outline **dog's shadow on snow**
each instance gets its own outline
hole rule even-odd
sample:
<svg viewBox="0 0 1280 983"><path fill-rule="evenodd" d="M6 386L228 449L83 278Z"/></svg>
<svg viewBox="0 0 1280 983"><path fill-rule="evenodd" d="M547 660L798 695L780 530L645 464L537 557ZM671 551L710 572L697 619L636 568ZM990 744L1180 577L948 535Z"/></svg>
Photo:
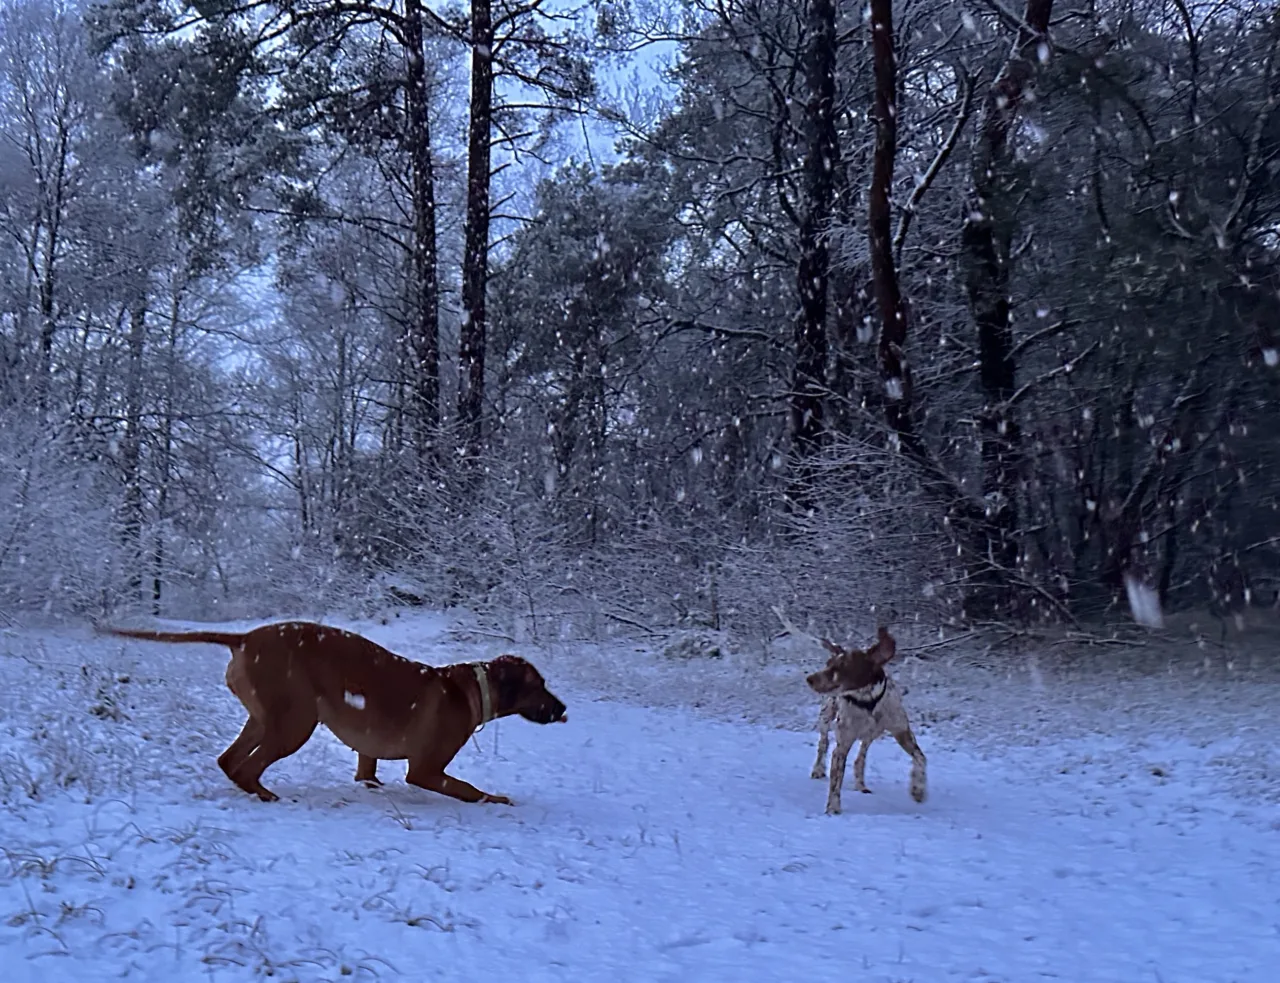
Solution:
<svg viewBox="0 0 1280 983"><path fill-rule="evenodd" d="M857 792L848 781L842 791L842 813L828 816L825 812L829 786L826 779L818 780L804 776L775 788L776 794L794 804L794 813L805 818L835 821L861 817L897 817L908 818L930 815L938 811L933 788L925 802L917 803L911 799L905 783L899 788L891 782L875 783L869 793Z"/></svg>

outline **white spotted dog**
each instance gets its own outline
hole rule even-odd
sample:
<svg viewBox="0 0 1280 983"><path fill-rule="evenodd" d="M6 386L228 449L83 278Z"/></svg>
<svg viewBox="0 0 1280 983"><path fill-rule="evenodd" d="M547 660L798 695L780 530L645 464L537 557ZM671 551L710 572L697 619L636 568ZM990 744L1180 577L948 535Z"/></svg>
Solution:
<svg viewBox="0 0 1280 983"><path fill-rule="evenodd" d="M836 732L836 747L831 759L831 770L826 813L841 813L841 792L848 754L855 742L862 741L854 765L854 780L857 791L870 792L865 783L865 764L869 745L887 731L912 758L910 793L915 802L924 802L927 788L926 760L913 735L898 687L883 668L896 655L896 642L886 628L881 626L875 643L866 651L838 646L824 638L819 641L830 654L826 667L806 677L808 686L824 697L818 719L819 739L817 760L811 773L814 778L824 778L829 731L834 721Z"/></svg>

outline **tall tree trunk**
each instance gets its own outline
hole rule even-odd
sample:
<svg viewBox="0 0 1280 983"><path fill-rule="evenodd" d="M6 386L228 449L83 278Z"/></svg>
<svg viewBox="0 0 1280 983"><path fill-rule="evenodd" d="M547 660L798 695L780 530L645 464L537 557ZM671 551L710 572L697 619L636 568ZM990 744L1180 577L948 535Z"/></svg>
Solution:
<svg viewBox="0 0 1280 983"><path fill-rule="evenodd" d="M803 505L812 476L805 465L820 447L824 433L824 402L827 388L826 367L828 353L827 322L829 271L829 229L831 224L838 150L835 116L836 22L834 0L810 0L808 14L809 39L805 56L808 96L806 115L808 145L804 164L805 198L799 233L799 257L796 276L799 307L794 330L794 367L790 401L790 422L795 469L792 500Z"/></svg>
<svg viewBox="0 0 1280 983"><path fill-rule="evenodd" d="M165 542L167 512L172 464L173 422L173 409L177 363L177 343L180 330L180 306L181 292L176 282L173 286L169 315L166 360L167 360L163 417L161 421L160 452L157 471L158 489L156 506L152 571L152 593L153 615L161 616L166 559Z"/></svg>
<svg viewBox="0 0 1280 983"><path fill-rule="evenodd" d="M493 90L493 53L494 33L490 0L473 0L471 7L471 94L468 136L468 172L462 284L463 321L460 329L459 352L458 416L466 460L474 461L481 453L486 337L486 300L490 215L491 137Z"/></svg>
<svg viewBox="0 0 1280 983"><path fill-rule="evenodd" d="M61 204L50 210L47 238L38 285L38 295L40 312L39 365L39 376L37 382L37 405L42 409L46 407L52 383L53 367L53 346L56 332L55 293L57 261L56 254L60 247L60 235Z"/></svg>
<svg viewBox="0 0 1280 983"><path fill-rule="evenodd" d="M126 388L125 433L121 446L125 488L122 522L130 594L134 599L141 600L143 579L143 561L142 538L144 501L141 471L141 439L144 391L143 366L147 312L145 296L140 296L130 305Z"/></svg>
<svg viewBox="0 0 1280 983"><path fill-rule="evenodd" d="M37 402L42 409L46 406L52 381L53 363L52 349L56 330L55 309L55 282L58 254L61 248L61 231L65 202L67 171L70 153L70 139L65 120L59 116L56 121L57 133L54 171L48 183L42 187L47 209L47 237L40 278L39 295L41 319L40 340L40 377L38 381Z"/></svg>
<svg viewBox="0 0 1280 983"><path fill-rule="evenodd" d="M936 458L915 422L913 378L906 354L909 331L909 310L898 279L892 228L892 189L896 158L898 84L891 0L870 0L874 84L873 113L875 128L875 143L868 203L868 239L872 270L872 291L880 320L878 355L883 392L882 405L892 444L918 472L924 494L944 512L944 524L963 552L971 553L981 517L972 500Z"/></svg>
<svg viewBox="0 0 1280 983"><path fill-rule="evenodd" d="M887 421L898 446L921 462L928 458L915 428L912 413L913 391L910 369L905 356L908 333L908 312L901 292L894 256L892 237L892 186L896 156L897 118L897 74L891 0L871 0L871 19L874 86L873 112L875 127L875 148L868 204L868 235L872 266L873 291L881 320L878 353L885 393L884 404Z"/></svg>
<svg viewBox="0 0 1280 983"><path fill-rule="evenodd" d="M978 335L979 377L985 403L981 417L982 491L987 510L985 556L988 568L979 575L978 589L968 601L971 615L992 617L1003 614L1012 595L1005 587L1020 566L1019 478L1022 470L1020 425L1011 403L1017 383L1011 308L1011 246L1017 223L1008 139L1038 62L1048 60L1047 32L1053 0L1028 0L1016 44L985 97L972 158L971 183L962 232L969 306Z"/></svg>
<svg viewBox="0 0 1280 983"><path fill-rule="evenodd" d="M299 528L303 541L309 543L313 529L312 518L313 514L310 476L306 453L300 436L301 428L300 414L295 410L293 425L293 454L295 473L295 483L299 504Z"/></svg>
<svg viewBox="0 0 1280 983"><path fill-rule="evenodd" d="M161 616L166 556L164 518L167 507L169 484L168 470L171 456L171 421L166 415L162 437L161 460L161 483L157 499L157 521L154 534L154 543L152 561L152 600L153 614L157 617Z"/></svg>
<svg viewBox="0 0 1280 983"><path fill-rule="evenodd" d="M412 260L413 274L413 305L409 348L413 362L409 388L412 400L411 431L415 449L421 458L433 456L440 422L439 303L436 206L424 55L422 10L420 0L405 0L404 37L406 49L406 102L408 150L411 164L414 227Z"/></svg>

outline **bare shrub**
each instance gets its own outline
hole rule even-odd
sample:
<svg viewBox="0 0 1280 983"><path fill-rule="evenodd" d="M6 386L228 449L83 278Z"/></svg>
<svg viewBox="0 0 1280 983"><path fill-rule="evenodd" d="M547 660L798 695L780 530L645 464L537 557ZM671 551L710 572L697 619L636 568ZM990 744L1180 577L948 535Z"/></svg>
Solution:
<svg viewBox="0 0 1280 983"><path fill-rule="evenodd" d="M50 428L33 413L13 408L0 409L0 430L6 437L0 444L0 501L13 504L0 512L0 607L80 613L101 605L103 591L111 588L122 556L113 516L118 497L99 469L83 460L68 429Z"/></svg>

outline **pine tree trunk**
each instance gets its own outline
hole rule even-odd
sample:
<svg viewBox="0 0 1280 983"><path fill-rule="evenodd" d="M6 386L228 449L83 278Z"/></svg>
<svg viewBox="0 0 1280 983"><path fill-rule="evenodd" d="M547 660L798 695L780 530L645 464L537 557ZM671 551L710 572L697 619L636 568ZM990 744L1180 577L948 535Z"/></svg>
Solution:
<svg viewBox="0 0 1280 983"><path fill-rule="evenodd" d="M831 223L838 150L835 117L836 30L834 0L810 0L808 18L809 39L805 57L809 98L806 111L808 145L804 164L805 198L799 233L799 259L797 269L798 314L794 331L794 366L790 400L790 423L795 470L791 498L801 506L808 497L807 485L812 479L806 464L820 448L824 434L824 404L827 388L827 322L829 267L828 231Z"/></svg>
<svg viewBox="0 0 1280 983"><path fill-rule="evenodd" d="M459 356L458 416L465 460L475 461L481 452L486 338L486 299L490 214L491 136L493 89L493 50L494 35L490 0L473 0L471 17L472 65L470 114L468 134L468 172L462 284L463 321L460 329Z"/></svg>
<svg viewBox="0 0 1280 983"><path fill-rule="evenodd" d="M62 247L60 234L64 211L67 170L70 154L70 140L65 119L60 117L55 120L56 134L56 159L54 172L48 190L52 197L48 203L47 236L40 279L39 298L41 319L40 336L40 377L38 381L37 403L42 408L46 407L51 388L53 371L53 344L56 331L55 308L55 288L58 257Z"/></svg>
<svg viewBox="0 0 1280 983"><path fill-rule="evenodd" d="M177 344L180 327L180 293L175 284L170 306L167 345L167 364L164 414L161 422L160 453L157 470L158 489L156 505L153 555L152 560L152 593L153 615L161 616L166 562L165 540L167 512L173 453L173 408L177 362Z"/></svg>
<svg viewBox="0 0 1280 983"><path fill-rule="evenodd" d="M1017 222L1008 139L1038 62L1048 58L1047 31L1053 0L1028 0L1017 42L985 98L972 159L971 184L961 239L966 261L968 302L978 337L980 383L985 403L981 419L981 456L983 471L983 498L986 508L985 569L979 572L976 588L967 601L968 614L979 617L1003 616L1013 596L1006 587L1022 565L1019 515L1022 454L1021 427L1011 402L1016 390L1016 366L1011 308L1011 248Z"/></svg>
<svg viewBox="0 0 1280 983"><path fill-rule="evenodd" d="M981 528L981 517L969 496L937 459L915 422L913 379L906 352L909 335L909 308L897 274L892 231L892 188L896 161L898 84L891 0L870 0L874 86L873 109L875 141L871 183L868 198L868 241L872 271L872 290L880 321L878 356L883 393L879 398L894 447L917 469L924 493L945 512L944 525L963 552L972 553Z"/></svg>
<svg viewBox="0 0 1280 983"><path fill-rule="evenodd" d="M145 351L146 311L145 298L140 297L130 306L126 387L125 432L121 450L125 487L122 522L123 539L125 544L129 591L132 598L141 600L143 579L143 562L142 539L144 501L142 489L141 466L141 438L144 390L143 383L143 360Z"/></svg>
<svg viewBox="0 0 1280 983"><path fill-rule="evenodd" d="M436 206L424 55L421 0L406 0L404 23L406 54L406 91L407 137L411 171L413 204L413 318L408 348L412 362L408 386L412 404L410 431L416 451L422 459L434 455L440 419L439 314L439 290L436 237Z"/></svg>
<svg viewBox="0 0 1280 983"><path fill-rule="evenodd" d="M873 109L876 136L871 185L868 202L868 236L872 267L872 287L881 322L878 350L881 373L885 388L884 403L886 420L899 447L921 463L929 458L915 429L912 413L913 394L911 377L905 354L908 335L908 316L898 277L892 243L892 187L896 155L898 86L891 0L871 0L871 19L873 66L875 83Z"/></svg>

